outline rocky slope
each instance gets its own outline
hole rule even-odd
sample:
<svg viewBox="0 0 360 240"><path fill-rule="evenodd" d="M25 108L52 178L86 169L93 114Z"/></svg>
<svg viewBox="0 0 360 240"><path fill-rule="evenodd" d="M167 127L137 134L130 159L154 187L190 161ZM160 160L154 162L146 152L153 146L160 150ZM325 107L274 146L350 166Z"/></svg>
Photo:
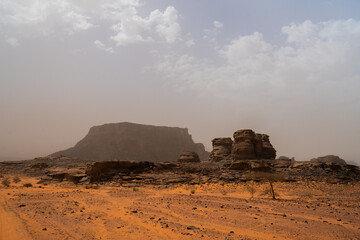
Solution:
<svg viewBox="0 0 360 240"><path fill-rule="evenodd" d="M209 153L205 151L203 144L199 143L194 143L186 128L154 126L124 122L122 123L113 123L92 127L87 135L73 147L63 151L57 152L51 155L55 157L63 155L69 157L92 160L132 160L158 162L172 161L176 161L181 153L185 151L193 151L197 153L201 160L207 159Z"/></svg>

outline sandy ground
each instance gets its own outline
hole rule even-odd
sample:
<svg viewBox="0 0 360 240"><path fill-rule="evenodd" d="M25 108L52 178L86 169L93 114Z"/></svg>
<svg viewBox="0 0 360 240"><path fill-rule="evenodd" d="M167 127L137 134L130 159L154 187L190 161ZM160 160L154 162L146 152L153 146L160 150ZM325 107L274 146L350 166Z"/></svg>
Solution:
<svg viewBox="0 0 360 240"><path fill-rule="evenodd" d="M134 188L119 187L114 184L101 185L98 189L87 189L83 186L76 186L69 183L50 184L45 186L36 184L36 179L22 179L21 183L13 184L8 188L0 187L0 240L39 239L138 239L292 239L360 239L360 185L332 185L321 183L275 183L275 189L279 195L277 201L261 194L268 185L263 183L255 183L256 190L253 200L244 183L238 184L209 184L190 186L186 185L162 186L142 186ZM26 188L21 185L26 182L31 182L34 187Z"/></svg>

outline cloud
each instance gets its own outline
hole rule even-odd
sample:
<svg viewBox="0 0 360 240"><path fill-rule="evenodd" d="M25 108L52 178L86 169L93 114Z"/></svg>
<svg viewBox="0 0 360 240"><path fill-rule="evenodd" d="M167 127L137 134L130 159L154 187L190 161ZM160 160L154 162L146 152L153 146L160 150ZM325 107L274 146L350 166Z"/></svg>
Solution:
<svg viewBox="0 0 360 240"><path fill-rule="evenodd" d="M152 11L147 15L141 16L138 11L142 6L141 0L120 0L86 1L54 0L53 1L41 0L30 0L26 1L16 0L4 0L0 2L0 26L5 30L3 35L13 35L17 32L24 36L30 36L38 34L46 35L67 33L71 35L78 32L100 27L110 29L115 33L108 37L117 45L122 46L138 43L157 41L171 43L182 40L180 35L181 27L178 21L179 15L177 10L173 6L169 6L163 11L156 9Z"/></svg>
<svg viewBox="0 0 360 240"><path fill-rule="evenodd" d="M19 42L18 39L10 37L10 38L7 39L7 42L13 47L18 47L19 46Z"/></svg>
<svg viewBox="0 0 360 240"><path fill-rule="evenodd" d="M215 28L222 28L223 27L223 23L222 23L219 21L214 21L213 24Z"/></svg>
<svg viewBox="0 0 360 240"><path fill-rule="evenodd" d="M110 53L114 53L114 52L113 48L109 47L106 47L101 41L97 40L95 40L94 43L97 48L103 51Z"/></svg>
<svg viewBox="0 0 360 240"><path fill-rule="evenodd" d="M94 26L90 21L90 17L86 15L85 11L70 1L64 0L56 0L52 1L40 0L30 0L26 1L14 0L3 0L0 6L0 11L2 13L0 17L0 24L21 30L25 28L37 27L41 27L41 32L47 34L53 32L55 27L62 26L67 32L72 33L77 31L88 30Z"/></svg>
<svg viewBox="0 0 360 240"><path fill-rule="evenodd" d="M186 46L190 47L194 45L195 45L195 43L193 39L189 39L191 40L187 40L185 43Z"/></svg>
<svg viewBox="0 0 360 240"><path fill-rule="evenodd" d="M258 95L270 97L274 94L290 95L293 86L299 86L298 92L314 91L326 86L332 86L332 93L336 90L335 86L344 85L346 81L360 82L360 22L351 19L316 23L306 21L300 24L291 24L282 28L282 32L288 41L284 46L273 45L265 40L262 34L256 32L250 35L240 36L215 50L216 57L212 60L181 53L166 56L154 69L167 78L173 81L176 88L183 89L192 89L202 93L206 92L214 95L231 96L242 99L247 96Z"/></svg>
<svg viewBox="0 0 360 240"><path fill-rule="evenodd" d="M130 44L141 42L147 42L154 41L154 37L158 37L164 39L168 43L172 43L176 41L179 37L181 28L178 22L178 12L174 7L170 6L163 12L157 9L150 13L149 17L146 18L140 17L135 7L132 6L122 10L116 14L113 14L119 21L111 27L116 34L110 38L117 43L116 44L120 46L124 46ZM156 32L157 36L152 33Z"/></svg>

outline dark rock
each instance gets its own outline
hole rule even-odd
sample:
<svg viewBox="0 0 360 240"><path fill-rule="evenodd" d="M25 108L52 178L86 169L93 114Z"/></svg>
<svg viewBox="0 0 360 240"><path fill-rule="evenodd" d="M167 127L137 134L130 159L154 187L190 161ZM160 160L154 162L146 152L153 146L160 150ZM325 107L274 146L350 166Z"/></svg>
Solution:
<svg viewBox="0 0 360 240"><path fill-rule="evenodd" d="M276 155L276 151L271 144L268 135L264 134L256 134L250 129L246 129L242 130L239 130L234 133L234 141L232 145L231 154L231 160L241 160L262 159L275 159Z"/></svg>
<svg viewBox="0 0 360 240"><path fill-rule="evenodd" d="M342 159L338 156L332 155L328 155L326 156L320 157L311 159L311 162L324 163L333 163L341 165L346 165L346 164L345 160Z"/></svg>
<svg viewBox="0 0 360 240"><path fill-rule="evenodd" d="M252 159L256 159L255 150L255 142L256 142L255 138L255 134L252 130L248 129L243 129L245 130L239 130L235 132L233 136L234 138L234 142L232 145L231 159L235 160Z"/></svg>
<svg viewBox="0 0 360 240"><path fill-rule="evenodd" d="M195 162L200 162L200 159L197 153L193 152L183 152L180 156L178 160L176 161L184 163Z"/></svg>
<svg viewBox="0 0 360 240"><path fill-rule="evenodd" d="M261 158L266 159L275 159L276 155L276 151L273 147L271 143L270 144L269 136L265 134L262 134L262 151Z"/></svg>
<svg viewBox="0 0 360 240"><path fill-rule="evenodd" d="M211 153L210 154L209 160L217 162L225 159L229 157L231 153L231 150L233 142L231 139L232 138L216 138L212 140L213 149Z"/></svg>
<svg viewBox="0 0 360 240"><path fill-rule="evenodd" d="M49 167L49 165L45 163L37 163L32 165L31 164L31 168L41 169L39 170L41 170Z"/></svg>
<svg viewBox="0 0 360 240"><path fill-rule="evenodd" d="M87 166L86 173L87 175L90 179L92 181L107 180L120 173L122 173L129 174L130 172L141 173L147 171L154 166L154 163L147 162L125 161L105 161L101 162L96 162Z"/></svg>
<svg viewBox="0 0 360 240"><path fill-rule="evenodd" d="M67 180L72 182L76 184L80 182L80 181L84 182L87 180L84 180L84 178L87 179L87 175L85 174L76 174L66 173L65 177L66 179Z"/></svg>
<svg viewBox="0 0 360 240"><path fill-rule="evenodd" d="M192 226L188 226L187 229L190 230L195 230L200 228L193 226Z"/></svg>

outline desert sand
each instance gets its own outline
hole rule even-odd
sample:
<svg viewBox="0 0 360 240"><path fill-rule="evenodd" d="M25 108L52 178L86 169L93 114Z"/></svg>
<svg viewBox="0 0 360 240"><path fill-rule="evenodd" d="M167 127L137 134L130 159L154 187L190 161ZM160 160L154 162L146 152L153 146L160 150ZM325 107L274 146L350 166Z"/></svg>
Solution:
<svg viewBox="0 0 360 240"><path fill-rule="evenodd" d="M278 196L276 200L261 194L267 187L267 183L255 183L255 193L252 199L245 183L189 185L180 184L165 186L152 185L123 187L115 183L108 183L101 185L77 185L67 182L44 185L36 184L38 179L23 177L20 183L12 183L10 187L0 187L0 240L36 239L43 240L54 239L204 239L341 239L360 239L360 188L358 184L331 184L316 182L273 183ZM27 188L22 185L28 182L34 186Z"/></svg>

